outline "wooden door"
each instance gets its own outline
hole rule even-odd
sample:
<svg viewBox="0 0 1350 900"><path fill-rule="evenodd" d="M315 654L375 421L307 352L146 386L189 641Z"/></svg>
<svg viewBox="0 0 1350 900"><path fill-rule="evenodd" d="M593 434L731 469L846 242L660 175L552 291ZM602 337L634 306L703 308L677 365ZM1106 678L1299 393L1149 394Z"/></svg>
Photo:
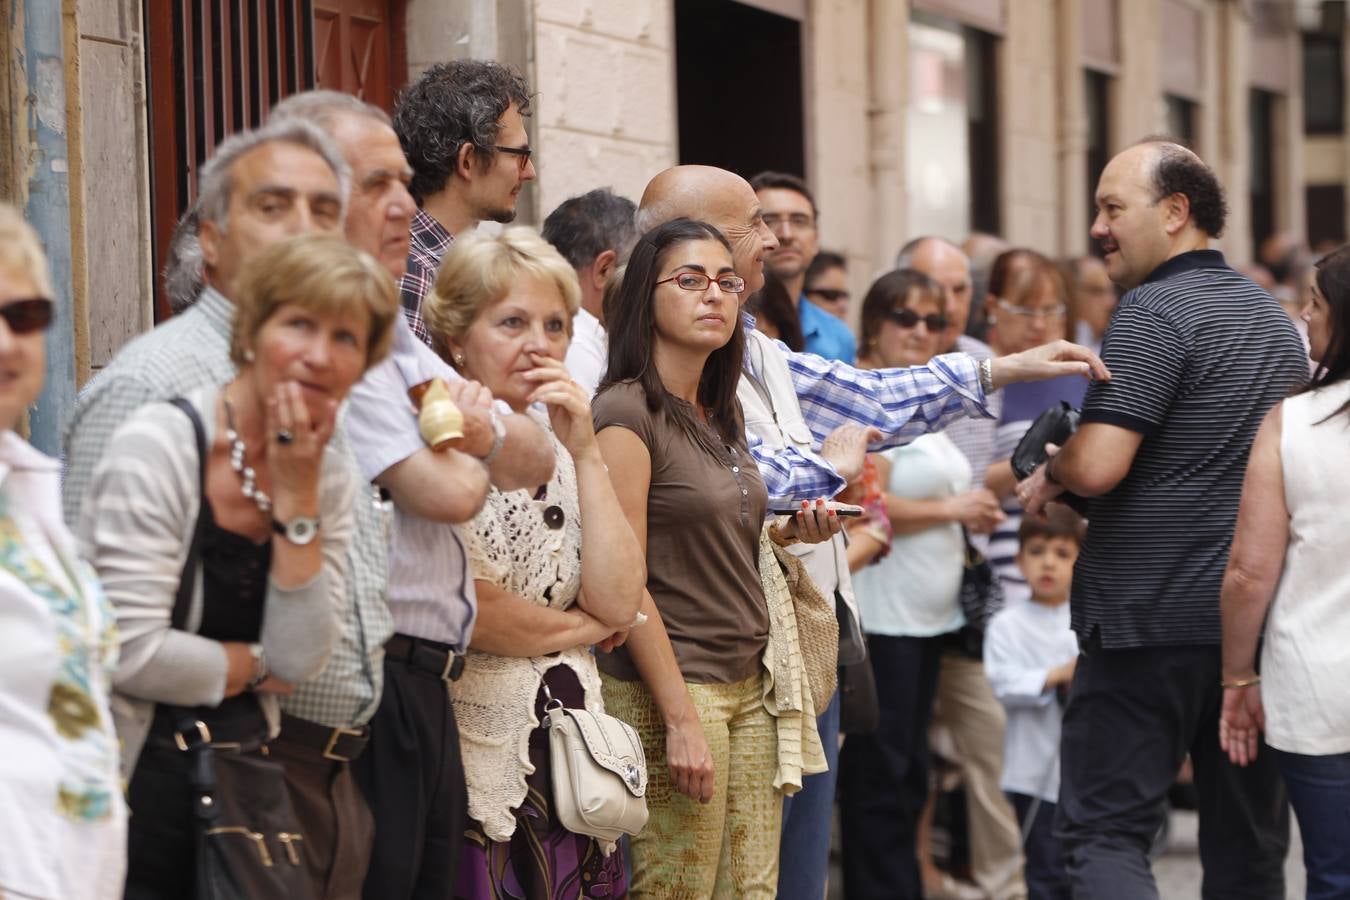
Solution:
<svg viewBox="0 0 1350 900"><path fill-rule="evenodd" d="M402 37L404 28L402 0L314 0L314 44L316 86L347 92L391 112L397 91L406 82L406 61Z"/></svg>

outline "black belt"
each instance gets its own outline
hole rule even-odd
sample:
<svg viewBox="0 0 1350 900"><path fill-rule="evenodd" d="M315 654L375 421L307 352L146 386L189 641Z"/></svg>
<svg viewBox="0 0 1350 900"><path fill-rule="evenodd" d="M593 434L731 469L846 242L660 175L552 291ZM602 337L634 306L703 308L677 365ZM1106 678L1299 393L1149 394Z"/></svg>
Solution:
<svg viewBox="0 0 1350 900"><path fill-rule="evenodd" d="M399 661L448 681L459 680L464 667L464 657L447 644L396 633L385 645L386 658Z"/></svg>
<svg viewBox="0 0 1350 900"><path fill-rule="evenodd" d="M336 762L350 762L361 756L369 741L369 728L365 726L358 728L334 728L289 715L283 715L281 728L280 739L315 751L324 759Z"/></svg>

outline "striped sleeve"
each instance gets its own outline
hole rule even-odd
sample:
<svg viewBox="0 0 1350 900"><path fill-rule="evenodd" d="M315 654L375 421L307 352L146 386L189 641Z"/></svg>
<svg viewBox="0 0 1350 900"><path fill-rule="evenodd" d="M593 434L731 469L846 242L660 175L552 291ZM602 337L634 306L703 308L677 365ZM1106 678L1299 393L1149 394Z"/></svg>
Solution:
<svg viewBox="0 0 1350 900"><path fill-rule="evenodd" d="M1082 421L1116 425L1148 436L1157 432L1168 415L1184 377L1188 352L1185 342L1173 324L1154 310L1138 305L1120 307L1113 319L1102 354L1103 360L1113 375L1110 381L1094 381L1085 398Z"/></svg>

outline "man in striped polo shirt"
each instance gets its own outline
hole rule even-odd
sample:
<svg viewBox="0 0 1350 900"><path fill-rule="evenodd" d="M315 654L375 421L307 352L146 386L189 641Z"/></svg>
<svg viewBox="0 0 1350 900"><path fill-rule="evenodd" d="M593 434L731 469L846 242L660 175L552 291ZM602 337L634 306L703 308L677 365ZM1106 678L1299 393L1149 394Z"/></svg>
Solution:
<svg viewBox="0 0 1350 900"><path fill-rule="evenodd" d="M1198 798L1204 898L1284 898L1282 865L1288 842L1288 805L1269 753L1244 769L1230 763L1217 744L1217 720L1221 702L1219 596L1252 440L1266 411L1306 378L1307 364L1296 330L1273 298L1230 268L1208 242L1222 232L1227 209L1221 188L1211 170L1192 152L1165 140L1147 139L1110 161L1099 182L1092 236L1100 242L1111 279L1127 291L1104 337L1102 356L1114 377L1088 389L1080 432L1017 489L1029 514L1066 491L1091 523L1073 578L1072 619L1082 650L1063 727L1061 789L1057 830L1065 846L1075 895L1102 900L1158 898L1147 852L1164 819L1166 793L1188 753L1193 760Z"/></svg>

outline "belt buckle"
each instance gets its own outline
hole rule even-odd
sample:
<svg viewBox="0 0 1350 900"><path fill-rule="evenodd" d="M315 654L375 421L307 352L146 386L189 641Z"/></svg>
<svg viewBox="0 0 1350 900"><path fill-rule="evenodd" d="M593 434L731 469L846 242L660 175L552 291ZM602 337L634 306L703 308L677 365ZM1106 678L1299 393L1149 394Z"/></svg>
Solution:
<svg viewBox="0 0 1350 900"><path fill-rule="evenodd" d="M362 734L361 730L337 727L332 729L326 745L322 753L322 757L331 761L344 762L351 762L348 758L339 755L334 752L335 745L342 736L351 736L360 737Z"/></svg>
<svg viewBox="0 0 1350 900"><path fill-rule="evenodd" d="M456 680L459 673L454 671L455 663L459 656L454 650L447 650L445 666L440 676L443 681L449 681Z"/></svg>

